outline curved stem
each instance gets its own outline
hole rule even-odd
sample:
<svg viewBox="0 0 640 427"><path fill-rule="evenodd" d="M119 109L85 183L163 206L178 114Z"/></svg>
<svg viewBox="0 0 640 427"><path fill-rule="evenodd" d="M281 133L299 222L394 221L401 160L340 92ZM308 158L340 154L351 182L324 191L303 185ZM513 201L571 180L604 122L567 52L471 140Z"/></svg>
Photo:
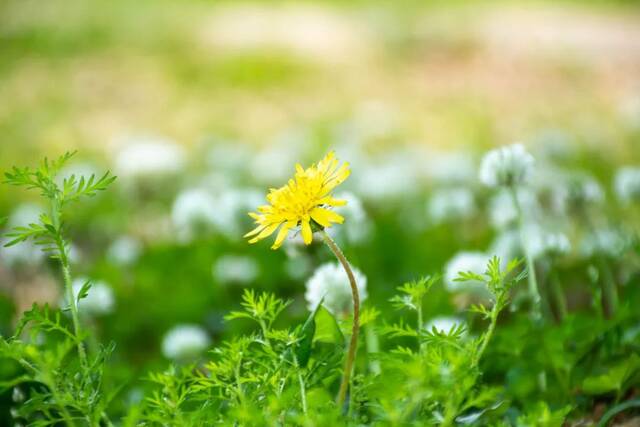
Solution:
<svg viewBox="0 0 640 427"><path fill-rule="evenodd" d="M351 373L355 359L357 348L359 329L360 300L355 278L352 270L346 258L340 249L330 236L323 229L322 234L324 241L339 261L347 274L351 288L353 301L353 322L352 333L348 349L342 380L336 402L340 408L343 405L345 400L347 389L349 385Z"/></svg>

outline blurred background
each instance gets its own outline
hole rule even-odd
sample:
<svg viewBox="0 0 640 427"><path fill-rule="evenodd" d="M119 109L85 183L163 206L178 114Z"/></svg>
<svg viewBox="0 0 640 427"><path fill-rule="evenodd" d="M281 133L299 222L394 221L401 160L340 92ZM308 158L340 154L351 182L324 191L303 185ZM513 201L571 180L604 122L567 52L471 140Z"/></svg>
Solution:
<svg viewBox="0 0 640 427"><path fill-rule="evenodd" d="M536 190L545 213L543 222L568 233L573 248L564 261L567 286L576 288L569 305L578 310L586 304L584 278L571 273L587 263L581 244L584 232L554 197L568 177L587 176L600 187L602 212L594 220L605 227L614 211L623 222L639 215L617 203L611 184L617 167L640 163L640 8L632 1L448 1L346 2L109 0L3 0L0 11L0 171L14 165L35 165L43 156L56 157L68 150L79 151L62 175L113 172L120 177L108 191L69 210L66 223L73 242L74 274L103 286L85 309L103 341L116 341L115 360L141 376L149 369L165 367L172 352L161 349L164 335L178 324L198 325L214 344L249 324L225 324L222 316L238 306L243 288L269 290L294 301L285 316L297 320L305 318L304 284L317 266L332 259L320 244L306 248L294 239L279 251L270 251L267 243L250 246L241 236L251 228L246 212L261 204L268 187L283 185L297 161L307 166L332 149L352 166L352 177L342 186L348 200L345 225L334 232L355 266L368 278L368 304L383 306L401 282L442 270L458 251L497 252L505 220L495 216L495 200L477 181L478 160L487 149L519 140L536 156ZM57 265L26 244L0 251L0 333L9 334L19 314L34 302L58 305L62 296ZM8 227L29 223L45 208L37 194L2 186L0 190L0 217L8 217ZM457 313L459 302L440 284L429 301L430 315Z"/></svg>

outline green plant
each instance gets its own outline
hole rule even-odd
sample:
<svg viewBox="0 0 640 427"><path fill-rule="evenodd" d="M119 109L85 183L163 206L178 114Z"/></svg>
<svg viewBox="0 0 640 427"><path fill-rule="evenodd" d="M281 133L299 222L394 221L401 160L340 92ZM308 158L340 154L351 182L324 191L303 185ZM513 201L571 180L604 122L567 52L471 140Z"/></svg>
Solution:
<svg viewBox="0 0 640 427"><path fill-rule="evenodd" d="M104 190L116 179L107 172L99 179L92 175L88 178L72 175L60 181L56 179L63 166L73 157L74 153L67 153L54 161L44 160L37 169L15 167L5 174L5 183L37 190L48 203L49 211L39 216L39 221L24 227L16 227L6 235L11 239L5 246L12 246L27 240L33 240L48 255L60 263L67 306L64 310L71 313L71 326L59 310L35 306L24 314L13 336L7 339L0 337L0 356L15 363L15 377L3 383L3 388L26 385L29 398L15 413L16 418L24 420L33 425L53 425L60 422L75 426L80 420L89 425L97 425L103 421L110 424L105 410L115 391L103 392L103 371L105 362L113 350L114 344L104 347L100 346L94 355L88 355L84 344L87 334L82 327L78 313L78 302L87 296L91 285L87 281L78 293L74 296L69 256L70 243L65 234L64 210L68 205L85 197L95 196L97 192ZM73 355L71 351L75 346L77 354ZM24 337L27 327L29 332L28 336Z"/></svg>

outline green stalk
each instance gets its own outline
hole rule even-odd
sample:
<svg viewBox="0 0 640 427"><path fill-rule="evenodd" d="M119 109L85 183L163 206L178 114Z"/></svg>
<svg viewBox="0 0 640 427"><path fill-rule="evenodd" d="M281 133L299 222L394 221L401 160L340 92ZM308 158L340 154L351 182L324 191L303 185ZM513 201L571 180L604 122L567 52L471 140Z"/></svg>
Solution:
<svg viewBox="0 0 640 427"><path fill-rule="evenodd" d="M58 199L53 199L51 208L53 225L56 231L56 245L58 250L59 258L63 274L64 286L72 317L77 343L78 354L82 365L86 365L86 354L81 337L81 328L78 311L77 302L73 290L71 276L71 272L66 243L63 238L61 228L61 218L60 205Z"/></svg>
<svg viewBox="0 0 640 427"><path fill-rule="evenodd" d="M341 408L344 403L348 387L349 387L351 374L356 355L359 331L359 320L360 304L359 295L354 274L346 258L341 250L329 235L323 229L322 234L324 241L339 261L347 274L351 288L353 301L353 321L352 332L345 363L343 375L336 401L337 405Z"/></svg>
<svg viewBox="0 0 640 427"><path fill-rule="evenodd" d="M529 294L532 302L531 313L533 318L539 318L541 311L541 298L535 270L535 263L524 243L524 217L520 203L517 196L517 192L515 186L510 186L509 189L517 214L519 231L522 249L525 254L528 276Z"/></svg>

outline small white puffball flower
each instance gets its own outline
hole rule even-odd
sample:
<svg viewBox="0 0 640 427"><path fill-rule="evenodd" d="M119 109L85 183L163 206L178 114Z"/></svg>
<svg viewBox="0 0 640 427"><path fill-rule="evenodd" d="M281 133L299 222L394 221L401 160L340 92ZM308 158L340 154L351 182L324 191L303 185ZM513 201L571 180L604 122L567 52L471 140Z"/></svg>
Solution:
<svg viewBox="0 0 640 427"><path fill-rule="evenodd" d="M128 178L175 174L181 171L185 167L186 161L186 154L183 147L170 140L156 137L145 136L127 138L122 141L123 148L116 154L115 163L116 174L121 177Z"/></svg>
<svg viewBox="0 0 640 427"><path fill-rule="evenodd" d="M109 314L113 311L115 304L115 299L112 288L109 285L102 281L91 281L91 285L86 297L82 298L78 303L78 309L81 315L88 315L92 316ZM76 278L72 283L73 292L76 298L80 292L83 286L87 282L87 278Z"/></svg>
<svg viewBox="0 0 640 427"><path fill-rule="evenodd" d="M323 298L323 306L333 314L338 315L349 313L353 310L352 294L347 274L339 263L330 262L321 265L314 272L311 278L307 281L306 286L305 298L308 304L309 310L314 310ZM357 269L352 267L361 302L367 299L367 278Z"/></svg>
<svg viewBox="0 0 640 427"><path fill-rule="evenodd" d="M448 291L453 292L467 292L476 293L482 295L488 295L488 291L484 283L479 281L467 281L461 282L456 280L461 272L472 272L478 274L483 274L486 270L490 257L488 254L482 252L464 251L457 254L446 264L445 271L444 284Z"/></svg>
<svg viewBox="0 0 640 427"><path fill-rule="evenodd" d="M512 196L508 190L501 191L492 198L489 203L489 213L490 221L493 227L499 230L506 228L515 224L518 220L518 212ZM525 189L519 189L516 193L524 217L536 216L539 209L538 202L535 195L532 191Z"/></svg>
<svg viewBox="0 0 640 427"><path fill-rule="evenodd" d="M217 221L217 213L215 199L207 190L200 188L192 188L183 191L177 196L173 204L171 215L171 220L180 240L187 241L195 237L204 229L210 229Z"/></svg>
<svg viewBox="0 0 640 427"><path fill-rule="evenodd" d="M345 218L345 223L339 227L330 227L326 230L334 239L343 240L343 236L350 243L360 243L365 241L370 237L372 225L360 199L350 192L337 193L334 197L337 199L345 200L347 204L334 208L335 212L339 214Z"/></svg>
<svg viewBox="0 0 640 427"><path fill-rule="evenodd" d="M175 360L182 360L196 357L202 353L210 344L210 339L206 331L198 325L184 324L176 326L167 332L164 337L162 343L162 353L167 358Z"/></svg>
<svg viewBox="0 0 640 427"><path fill-rule="evenodd" d="M476 206L473 194L470 190L462 187L455 187L457 188L442 189L435 191L430 198L427 205L428 216L434 224L439 224L450 221L454 221L469 218L475 214Z"/></svg>
<svg viewBox="0 0 640 427"><path fill-rule="evenodd" d="M624 253L629 244L628 238L623 235L620 231L612 228L604 228L594 230L583 238L580 247L580 253L584 256L588 258L596 256L617 257Z"/></svg>
<svg viewBox="0 0 640 427"><path fill-rule="evenodd" d="M571 245L569 239L564 233L558 232L553 232L543 229L540 225L533 223L529 223L524 226L523 231L523 239L528 255L535 259L546 255L551 256L559 256L568 254L571 250Z"/></svg>
<svg viewBox="0 0 640 427"><path fill-rule="evenodd" d="M131 265L135 263L139 257L142 251L142 244L135 238L130 236L124 235L114 240L107 250L107 258L115 264L123 266Z"/></svg>
<svg viewBox="0 0 640 427"><path fill-rule="evenodd" d="M430 333L435 328L436 332L447 334L454 328L456 328L460 325L464 325L466 323L455 317L447 316L438 316L431 319L425 324L424 329Z"/></svg>
<svg viewBox="0 0 640 427"><path fill-rule="evenodd" d="M532 155L527 152L523 145L519 144L514 144L492 150L486 154L482 160L480 171L480 179L482 183L490 187L507 186L518 186L526 183L531 175L534 163L534 159Z"/></svg>
<svg viewBox="0 0 640 427"><path fill-rule="evenodd" d="M257 277L259 273L259 267L256 261L252 258L246 256L234 255L225 255L216 260L213 266L212 272L214 277L218 283L225 284L235 283L236 284L245 284L253 282Z"/></svg>
<svg viewBox="0 0 640 427"><path fill-rule="evenodd" d="M625 203L628 203L634 201L640 201L640 167L623 167L618 170L614 179L614 189L619 200Z"/></svg>

